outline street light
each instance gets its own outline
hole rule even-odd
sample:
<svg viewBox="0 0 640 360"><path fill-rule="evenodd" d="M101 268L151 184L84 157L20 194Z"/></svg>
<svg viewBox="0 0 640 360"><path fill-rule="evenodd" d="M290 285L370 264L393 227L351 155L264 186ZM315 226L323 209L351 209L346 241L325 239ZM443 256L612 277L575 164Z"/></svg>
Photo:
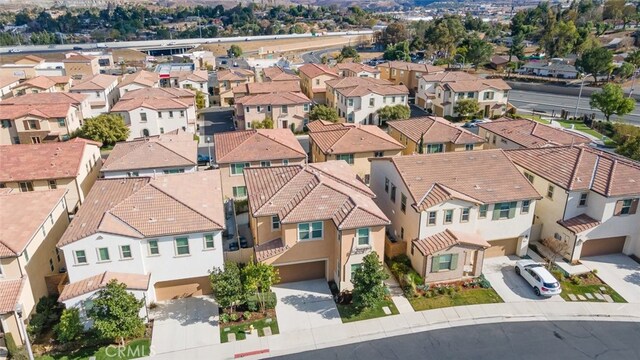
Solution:
<svg viewBox="0 0 640 360"><path fill-rule="evenodd" d="M209 166L213 165L212 164L211 153L211 148L212 138L210 137L206 137L206 141L209 145L208 146Z"/></svg>
<svg viewBox="0 0 640 360"><path fill-rule="evenodd" d="M588 76L594 76L590 73L583 76L581 83L579 94L576 105L574 115L574 119L577 118L578 110L581 98L582 90L583 90L584 82Z"/></svg>
<svg viewBox="0 0 640 360"><path fill-rule="evenodd" d="M632 84L629 95L629 98L631 98L634 91L635 84L637 76L638 66L636 65L634 65L633 79Z"/></svg>

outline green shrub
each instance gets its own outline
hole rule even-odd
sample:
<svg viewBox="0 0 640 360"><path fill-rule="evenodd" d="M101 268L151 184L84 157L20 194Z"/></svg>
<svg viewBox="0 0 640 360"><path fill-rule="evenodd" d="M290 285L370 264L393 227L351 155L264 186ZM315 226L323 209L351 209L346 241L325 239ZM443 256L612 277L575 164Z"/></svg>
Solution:
<svg viewBox="0 0 640 360"><path fill-rule="evenodd" d="M56 335L57 340L61 343L67 343L78 339L82 333L84 328L82 322L80 321L79 310L76 308L69 309L65 309L60 317L60 321L54 328Z"/></svg>
<svg viewBox="0 0 640 360"><path fill-rule="evenodd" d="M219 322L223 324L225 324L229 322L230 318L229 314L225 313L221 313L219 317Z"/></svg>
<svg viewBox="0 0 640 360"><path fill-rule="evenodd" d="M260 302L257 296L255 294L247 297L246 303L249 311L255 312L259 310L260 306ZM276 305L277 301L277 297L276 297L275 293L271 292L266 295L265 305L266 309L274 309Z"/></svg>
<svg viewBox="0 0 640 360"><path fill-rule="evenodd" d="M237 313L233 313L229 315L231 316L229 317L232 322L236 322L239 318L238 314Z"/></svg>
<svg viewBox="0 0 640 360"><path fill-rule="evenodd" d="M250 320L251 316L251 312L247 311L246 310L243 314L243 319L246 320Z"/></svg>
<svg viewBox="0 0 640 360"><path fill-rule="evenodd" d="M575 275L574 275L570 277L571 282L575 285L582 285L582 279L579 277Z"/></svg>
<svg viewBox="0 0 640 360"><path fill-rule="evenodd" d="M490 283L484 276L484 274L483 274L478 277L478 283L482 289L483 288L486 289L491 288L491 284Z"/></svg>
<svg viewBox="0 0 640 360"><path fill-rule="evenodd" d="M40 298L35 308L36 312L31 318L27 327L27 332L31 338L36 338L49 329L53 327L54 324L58 323L62 312L62 308L55 296L49 296Z"/></svg>
<svg viewBox="0 0 640 360"><path fill-rule="evenodd" d="M563 280L564 275L562 271L558 270L554 270L550 272L554 277L560 281Z"/></svg>
<svg viewBox="0 0 640 360"><path fill-rule="evenodd" d="M17 346L12 333L5 333L5 344L10 358L14 360L28 360L29 358L26 349L23 347L19 347Z"/></svg>
<svg viewBox="0 0 640 360"><path fill-rule="evenodd" d="M411 268L411 261L409 257L405 254L401 254L393 258L392 259L393 262L400 263L405 265L409 268Z"/></svg>

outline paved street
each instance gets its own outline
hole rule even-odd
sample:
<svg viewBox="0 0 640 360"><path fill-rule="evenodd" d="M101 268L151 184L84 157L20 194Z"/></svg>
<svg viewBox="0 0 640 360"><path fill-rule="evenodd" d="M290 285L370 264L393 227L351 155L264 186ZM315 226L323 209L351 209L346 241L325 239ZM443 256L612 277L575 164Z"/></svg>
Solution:
<svg viewBox="0 0 640 360"><path fill-rule="evenodd" d="M207 109L203 112L204 120L204 129L200 129L201 136L211 136L215 133L230 131L234 131L235 129L233 121L233 107L212 107Z"/></svg>
<svg viewBox="0 0 640 360"><path fill-rule="evenodd" d="M607 359L626 360L637 359L640 352L640 323L573 321L551 321L547 322L521 322L478 325L430 331L384 338L375 340L278 357L276 359L362 359L366 360L387 359L535 359L543 358L554 359Z"/></svg>
<svg viewBox="0 0 640 360"><path fill-rule="evenodd" d="M337 48L320 49L311 51L301 54L301 57L305 63L321 63L321 60L323 55L327 55L328 58L330 54L334 52L340 51L342 47L335 47Z"/></svg>

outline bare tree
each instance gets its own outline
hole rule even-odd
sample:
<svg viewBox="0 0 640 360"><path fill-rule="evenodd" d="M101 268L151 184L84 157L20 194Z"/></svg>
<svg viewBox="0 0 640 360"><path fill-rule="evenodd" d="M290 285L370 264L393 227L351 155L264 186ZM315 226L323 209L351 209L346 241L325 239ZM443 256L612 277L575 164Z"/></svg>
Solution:
<svg viewBox="0 0 640 360"><path fill-rule="evenodd" d="M547 267L549 270L558 257L562 258L562 256L569 250L569 245L566 241L558 240L554 238L546 238L541 240L541 244L548 248L551 253L551 257L549 258L549 262Z"/></svg>

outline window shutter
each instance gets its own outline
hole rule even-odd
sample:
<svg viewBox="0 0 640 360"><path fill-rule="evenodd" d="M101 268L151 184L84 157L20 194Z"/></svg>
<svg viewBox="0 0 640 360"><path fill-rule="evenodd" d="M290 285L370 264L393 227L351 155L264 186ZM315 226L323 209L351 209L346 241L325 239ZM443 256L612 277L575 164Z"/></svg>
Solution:
<svg viewBox="0 0 640 360"><path fill-rule="evenodd" d="M499 204L494 204L493 211L492 220L498 220L500 216L500 209Z"/></svg>
<svg viewBox="0 0 640 360"><path fill-rule="evenodd" d="M39 130L41 129L40 123L38 120L36 123L36 129Z"/></svg>
<svg viewBox="0 0 640 360"><path fill-rule="evenodd" d="M618 216L621 215L621 210L623 205L623 201L621 200L619 200L618 202L617 200L614 211L614 216Z"/></svg>
<svg viewBox="0 0 640 360"><path fill-rule="evenodd" d="M450 270L455 270L457 268L458 258L458 254L452 254L450 268Z"/></svg>
<svg viewBox="0 0 640 360"><path fill-rule="evenodd" d="M509 213L508 218L510 219L514 218L517 205L517 202L511 202L510 205Z"/></svg>
<svg viewBox="0 0 640 360"><path fill-rule="evenodd" d="M432 262L431 267L431 272L438 272L439 270L439 256L432 256L431 258Z"/></svg>
<svg viewBox="0 0 640 360"><path fill-rule="evenodd" d="M632 200L631 206L629 214L636 214L638 206L640 199L637 198Z"/></svg>
<svg viewBox="0 0 640 360"><path fill-rule="evenodd" d="M23 125L25 130L29 130L29 122L27 120L23 120Z"/></svg>

